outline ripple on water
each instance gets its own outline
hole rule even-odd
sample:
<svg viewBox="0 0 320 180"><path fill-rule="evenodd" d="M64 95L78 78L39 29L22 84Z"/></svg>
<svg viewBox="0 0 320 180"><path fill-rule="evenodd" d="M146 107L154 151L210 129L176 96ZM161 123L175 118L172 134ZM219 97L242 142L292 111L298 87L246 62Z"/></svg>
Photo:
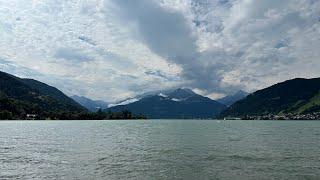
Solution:
<svg viewBox="0 0 320 180"><path fill-rule="evenodd" d="M43 160L31 158L23 156L18 156L14 157L9 157L5 159L2 159L2 163L6 163L11 164L11 163L24 164L40 164L44 162Z"/></svg>
<svg viewBox="0 0 320 180"><path fill-rule="evenodd" d="M108 159L108 157L102 157L104 158L100 158L96 161L99 162L104 161Z"/></svg>
<svg viewBox="0 0 320 180"><path fill-rule="evenodd" d="M242 137L236 136L230 136L229 138L228 136L228 141L235 142L243 140L242 139Z"/></svg>
<svg viewBox="0 0 320 180"><path fill-rule="evenodd" d="M14 147L0 147L0 149L8 150L12 150L16 148Z"/></svg>
<svg viewBox="0 0 320 180"><path fill-rule="evenodd" d="M5 124L0 124L0 132L6 132L4 137L0 137L0 179L90 179L90 176L97 179L208 179L213 176L222 179L315 179L320 176L320 142L319 134L320 122L271 122L221 121L219 124L213 121L196 121L188 122L176 121L138 122L96 121L82 121L58 122L39 122L35 123L19 122L16 126L10 122L10 127ZM18 135L11 129L22 128ZM311 127L307 130L303 130L301 126ZM53 129L52 126L60 127ZM22 123L27 125L21 127Z"/></svg>

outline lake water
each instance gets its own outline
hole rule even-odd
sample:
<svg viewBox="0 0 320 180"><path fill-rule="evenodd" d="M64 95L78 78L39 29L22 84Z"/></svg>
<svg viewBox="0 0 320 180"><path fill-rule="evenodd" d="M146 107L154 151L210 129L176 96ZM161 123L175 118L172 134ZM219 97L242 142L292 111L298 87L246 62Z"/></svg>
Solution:
<svg viewBox="0 0 320 180"><path fill-rule="evenodd" d="M155 179L250 179L254 180L261 179L320 179L320 121L184 121L154 120L154 121L14 121L6 121L0 122L0 179L109 179L144 179L148 180Z"/></svg>

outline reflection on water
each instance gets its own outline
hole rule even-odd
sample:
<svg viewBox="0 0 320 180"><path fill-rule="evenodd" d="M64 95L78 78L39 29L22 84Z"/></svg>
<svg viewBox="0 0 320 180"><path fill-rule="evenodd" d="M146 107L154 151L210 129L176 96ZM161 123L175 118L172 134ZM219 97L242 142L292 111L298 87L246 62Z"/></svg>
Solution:
<svg viewBox="0 0 320 180"><path fill-rule="evenodd" d="M0 179L320 179L320 121L184 121L165 121L35 121L37 122L27 121L0 122Z"/></svg>

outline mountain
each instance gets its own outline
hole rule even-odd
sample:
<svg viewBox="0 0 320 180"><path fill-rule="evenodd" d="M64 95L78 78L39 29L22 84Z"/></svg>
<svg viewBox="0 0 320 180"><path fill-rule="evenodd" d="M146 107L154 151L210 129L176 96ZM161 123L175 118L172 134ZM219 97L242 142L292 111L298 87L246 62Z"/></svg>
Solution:
<svg viewBox="0 0 320 180"><path fill-rule="evenodd" d="M196 96L201 96L199 95L198 95L191 90L186 88L180 88L168 94L168 97L172 99L175 99L179 101L179 100L183 100L188 98Z"/></svg>
<svg viewBox="0 0 320 180"><path fill-rule="evenodd" d="M163 90L151 91L140 94L134 97L129 98L113 103L108 105L108 107L112 107L121 105L125 105L138 101L143 98L152 96L156 95L160 95L160 96L162 95L169 94L176 90L177 89L166 89L168 90Z"/></svg>
<svg viewBox="0 0 320 180"><path fill-rule="evenodd" d="M250 94L241 90L239 90L239 91L232 95L227 96L217 100L215 100L227 106L230 106L236 102L244 98Z"/></svg>
<svg viewBox="0 0 320 180"><path fill-rule="evenodd" d="M72 99L67 96L62 92L56 88L48 85L44 83L31 79L21 79L22 82L31 88L36 90L42 95L46 96L51 97L66 105L71 106L71 108L75 107L78 108L83 109L83 107L78 105L80 104L78 103Z"/></svg>
<svg viewBox="0 0 320 180"><path fill-rule="evenodd" d="M226 108L226 106L218 102L203 96L196 94L192 90L184 88L180 88L169 93L168 94L160 93L157 95L152 95L144 97L136 102L130 103L126 105L120 105L108 108L106 111L119 112L124 110L128 110L135 114L142 114L148 117L146 118L159 119L177 118L179 119L184 118L188 119L195 118L213 118Z"/></svg>
<svg viewBox="0 0 320 180"><path fill-rule="evenodd" d="M86 109L54 87L50 86L38 81L30 79L25 79L19 78L14 76L0 71L0 110L12 113L13 115L20 116L29 113L38 114L42 112L79 112L86 111Z"/></svg>
<svg viewBox="0 0 320 180"><path fill-rule="evenodd" d="M249 95L244 99L239 101L232 105L220 115L224 117L227 116L237 116L256 115L277 114L275 115L290 114L303 114L316 112L320 112L320 78L308 79L296 78L298 79L289 80L258 91L254 93Z"/></svg>
<svg viewBox="0 0 320 180"><path fill-rule="evenodd" d="M106 109L108 107L108 103L107 103L103 101L98 100L94 100L81 96L73 95L75 96L71 96L71 98L86 108L92 112L95 112L100 109Z"/></svg>

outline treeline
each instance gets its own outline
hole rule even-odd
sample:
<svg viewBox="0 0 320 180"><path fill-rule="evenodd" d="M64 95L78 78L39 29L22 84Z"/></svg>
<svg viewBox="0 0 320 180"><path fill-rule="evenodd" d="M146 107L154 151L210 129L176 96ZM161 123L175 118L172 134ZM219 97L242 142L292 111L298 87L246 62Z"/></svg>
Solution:
<svg viewBox="0 0 320 180"><path fill-rule="evenodd" d="M80 112L76 113L72 112L50 113L45 113L38 117L37 119L44 119L63 120L120 120L139 119L145 119L147 118L143 115L135 115L131 113L132 112L126 110L121 112L105 112L101 110L97 111L99 112Z"/></svg>
<svg viewBox="0 0 320 180"><path fill-rule="evenodd" d="M30 119L41 120L49 119L54 120L92 120L125 119L146 119L145 115L136 115L126 110L119 112L105 112L101 110L94 113L83 110L77 111L72 111L65 109L58 108L51 110L45 107L41 107L36 103L32 103L24 101L17 100L12 98L3 98L0 93L0 120L26 120Z"/></svg>
<svg viewBox="0 0 320 180"><path fill-rule="evenodd" d="M83 112L58 112L60 113L52 112L48 112L40 114L28 114L16 115L9 111L5 110L2 111L0 111L0 120L119 120L140 119L145 119L147 118L143 115L136 115L130 114L132 113L128 111L118 112L97 113Z"/></svg>
<svg viewBox="0 0 320 180"><path fill-rule="evenodd" d="M0 110L0 120L118 120L141 119L145 119L147 118L143 115L135 115L130 112L131 111L113 112L104 112L100 110L99 111L94 113L92 112L44 112L37 114L29 114L25 113L21 114L15 114L7 110Z"/></svg>

